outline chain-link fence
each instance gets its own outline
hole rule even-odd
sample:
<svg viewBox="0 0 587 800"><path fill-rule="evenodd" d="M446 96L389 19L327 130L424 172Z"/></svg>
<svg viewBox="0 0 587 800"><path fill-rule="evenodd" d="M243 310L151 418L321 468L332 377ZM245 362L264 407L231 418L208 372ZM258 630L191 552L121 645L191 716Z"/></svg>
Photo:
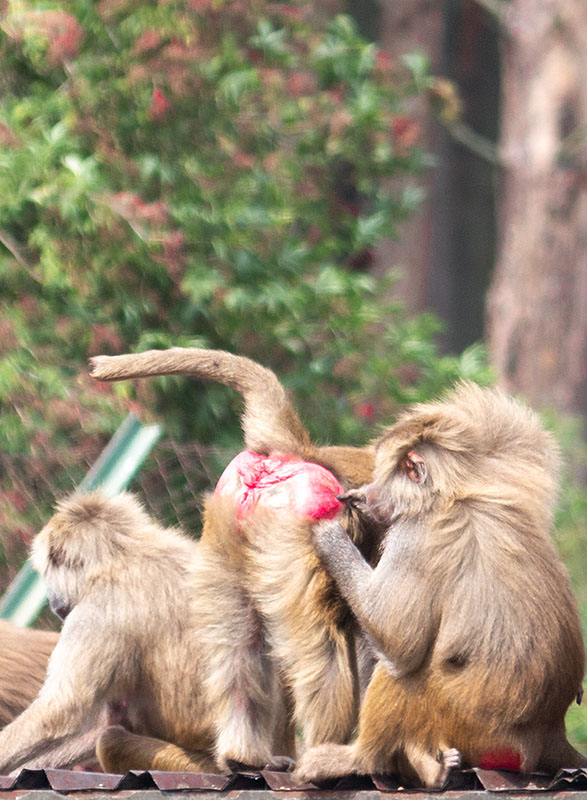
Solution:
<svg viewBox="0 0 587 800"><path fill-rule="evenodd" d="M37 457L0 455L0 538L2 561L0 565L0 592L4 591L24 561L32 538L48 520L57 501L66 496L77 487L101 451L101 444L97 444L63 454L40 450ZM178 525L190 534L198 535L201 525L202 498L205 492L213 488L224 467L235 453L194 443L180 443L163 439L155 447L129 489L140 497L149 513L165 526Z"/></svg>

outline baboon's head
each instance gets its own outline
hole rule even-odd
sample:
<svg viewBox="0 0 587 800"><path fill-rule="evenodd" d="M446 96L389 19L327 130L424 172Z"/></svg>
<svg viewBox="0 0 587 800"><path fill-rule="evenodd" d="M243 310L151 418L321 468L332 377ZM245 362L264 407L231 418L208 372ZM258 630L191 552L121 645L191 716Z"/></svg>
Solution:
<svg viewBox="0 0 587 800"><path fill-rule="evenodd" d="M52 607L60 616L64 616L84 595L96 580L106 580L113 570L119 570L126 557L137 551L139 533L148 523L148 519L138 502L130 495L122 494L112 498L98 492L85 495L75 494L60 502L54 515L33 541L31 559L34 567L45 578Z"/></svg>
<svg viewBox="0 0 587 800"><path fill-rule="evenodd" d="M477 502L480 497L523 507L529 503L550 513L554 498L559 461L558 450L553 438L542 428L539 418L533 411L497 389L482 388L472 383L462 383L440 401L416 405L400 416L397 423L384 433L377 442L373 492L378 504L388 503L398 513L419 514Z"/></svg>

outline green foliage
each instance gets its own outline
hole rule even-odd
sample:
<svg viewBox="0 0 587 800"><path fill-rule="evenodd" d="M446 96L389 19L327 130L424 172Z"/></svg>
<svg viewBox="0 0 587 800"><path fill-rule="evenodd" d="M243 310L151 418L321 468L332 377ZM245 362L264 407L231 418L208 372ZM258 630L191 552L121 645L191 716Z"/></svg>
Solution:
<svg viewBox="0 0 587 800"><path fill-rule="evenodd" d="M126 384L104 390L79 377L88 354L187 344L229 348L268 363L297 391L313 434L339 441L364 439L374 420L389 418L399 403L424 397L463 374L486 379L482 361L474 351L458 359L438 359L433 343L437 323L427 317L412 320L383 301L387 286L365 273L375 244L409 214L420 199L415 185L398 192L385 179L419 170L427 161L413 146L416 126L401 113L404 100L426 84L426 63L419 55L406 60L412 70L393 64L358 36L351 18L338 16L320 32L307 6L233 2L130 3L117 0L31 3L9 1L1 39L2 89L0 141L0 296L4 312L3 358L0 364L0 446L10 453L26 452L38 435L65 445L82 419L86 435L113 429L132 400L163 415L173 434L232 444L239 431L228 393L167 378L137 389ZM194 404L195 395L204 390L209 398Z"/></svg>
<svg viewBox="0 0 587 800"><path fill-rule="evenodd" d="M427 397L461 376L489 380L482 355L476 348L458 358L439 358L434 343L438 323L428 316L411 319L389 298L390 284L367 273L377 241L394 232L419 202L419 189L407 179L429 162L414 145L418 126L404 113L405 100L427 87L426 61L418 55L398 65L358 36L351 19L340 15L321 28L308 5L239 0L168 0L164 3L123 0L8 0L0 29L0 396L0 450L37 470L42 459L50 473L87 443L112 432L130 408L163 417L170 435L234 448L240 439L235 399L226 389L171 378L111 386L94 384L84 372L87 356L177 345L211 346L246 354L272 367L295 392L300 411L316 438L338 442L362 442L404 402Z"/></svg>
<svg viewBox="0 0 587 800"><path fill-rule="evenodd" d="M556 520L556 542L558 549L569 569L570 577L582 616L584 638L587 642L587 494L584 489L587 478L587 446L585 441L583 420L564 416L553 412L545 415L547 426L552 429L561 447L563 458L563 465L561 477L561 489ZM573 742L582 752L587 753L587 705L584 701L581 706L573 705L569 711L566 719L569 736Z"/></svg>
<svg viewBox="0 0 587 800"><path fill-rule="evenodd" d="M391 280L369 274L374 248L383 236L393 236L421 199L410 177L431 162L414 146L419 129L405 112L405 101L430 86L426 57L416 52L397 64L358 36L351 19L341 15L322 28L304 2L288 5L262 0L99 0L5 0L0 28L0 455L11 463L0 479L0 523L27 536L32 532L27 507L43 481L57 488L64 469L76 481L84 457L117 427L130 408L163 419L170 435L237 449L240 435L234 397L225 388L170 377L133 384L99 385L85 375L87 356L185 344L223 348L250 356L273 368L294 392L302 415L317 440L363 443L405 403L429 398L460 377L489 382L483 350L473 347L458 357L440 357L435 346L438 322L428 315L411 318L391 298ZM572 531L585 499L569 490L562 508L561 547L571 559L576 553Z"/></svg>

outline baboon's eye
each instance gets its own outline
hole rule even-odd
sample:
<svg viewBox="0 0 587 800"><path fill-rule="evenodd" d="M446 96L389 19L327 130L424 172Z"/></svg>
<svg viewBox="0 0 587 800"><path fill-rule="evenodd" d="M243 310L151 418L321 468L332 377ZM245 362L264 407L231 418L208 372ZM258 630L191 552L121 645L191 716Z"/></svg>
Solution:
<svg viewBox="0 0 587 800"><path fill-rule="evenodd" d="M425 460L420 455L414 451L409 451L403 459L401 466L402 470L412 482L419 484L423 484L426 480L427 476L427 468Z"/></svg>

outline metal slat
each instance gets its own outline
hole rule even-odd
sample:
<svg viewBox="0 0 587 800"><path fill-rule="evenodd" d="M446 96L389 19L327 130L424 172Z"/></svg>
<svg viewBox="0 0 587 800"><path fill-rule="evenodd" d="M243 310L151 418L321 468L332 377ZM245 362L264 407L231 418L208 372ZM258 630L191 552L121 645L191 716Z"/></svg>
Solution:
<svg viewBox="0 0 587 800"><path fill-rule="evenodd" d="M135 414L129 414L100 455L78 487L79 492L86 493L98 488L108 495L113 496L126 488L162 434L163 428L159 425L142 426ZM46 602L46 590L42 579L27 560L0 600L0 618L9 620L19 627L26 627L32 624L41 612Z"/></svg>

